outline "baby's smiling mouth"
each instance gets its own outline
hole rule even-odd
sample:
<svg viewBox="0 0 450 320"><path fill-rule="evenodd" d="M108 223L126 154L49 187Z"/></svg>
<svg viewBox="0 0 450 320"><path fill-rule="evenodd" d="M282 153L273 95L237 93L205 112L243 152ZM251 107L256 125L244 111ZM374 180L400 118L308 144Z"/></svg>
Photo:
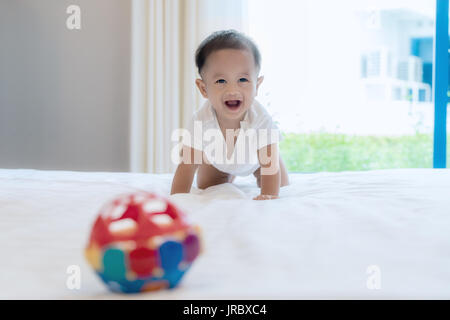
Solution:
<svg viewBox="0 0 450 320"><path fill-rule="evenodd" d="M236 110L237 109L241 106L242 102L243 101L237 100L227 100L226 102L225 100L225 105L232 110Z"/></svg>

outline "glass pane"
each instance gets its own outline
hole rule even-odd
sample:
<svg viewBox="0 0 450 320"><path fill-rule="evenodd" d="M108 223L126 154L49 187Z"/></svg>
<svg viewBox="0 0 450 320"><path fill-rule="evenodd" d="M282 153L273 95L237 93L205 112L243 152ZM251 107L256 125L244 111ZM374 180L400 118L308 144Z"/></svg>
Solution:
<svg viewBox="0 0 450 320"><path fill-rule="evenodd" d="M394 168L431 168L433 152L433 124L434 110L432 90L433 50L435 11L435 0L396 0L296 1L248 0L248 32L260 47L262 55L262 73L265 77L257 98L263 103L278 123L285 137L280 146L281 152L289 170L302 172L360 170Z"/></svg>

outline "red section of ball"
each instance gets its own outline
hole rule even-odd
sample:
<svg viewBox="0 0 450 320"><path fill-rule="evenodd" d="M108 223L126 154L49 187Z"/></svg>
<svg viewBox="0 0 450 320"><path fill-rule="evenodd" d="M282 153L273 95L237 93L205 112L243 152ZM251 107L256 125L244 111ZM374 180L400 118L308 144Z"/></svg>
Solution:
<svg viewBox="0 0 450 320"><path fill-rule="evenodd" d="M134 220L135 222L138 219L141 208L142 205L131 203L130 203L127 208L125 212L123 214L119 219L125 219L129 218Z"/></svg>
<svg viewBox="0 0 450 320"><path fill-rule="evenodd" d="M105 221L104 220L101 216L98 216L93 226L90 238L90 243L97 243L98 246L102 247L107 244L111 242L112 238L109 231Z"/></svg>
<svg viewBox="0 0 450 320"><path fill-rule="evenodd" d="M97 242L100 247L111 242L132 240L140 243L151 237L182 231L188 229L189 225L185 219L184 213L174 206L171 202L164 198L151 193L142 192L132 194L122 195L113 201L101 212L94 225L91 235L91 241ZM131 219L135 221L137 226L136 230L131 233L112 233L109 227L111 223L126 219ZM153 201L160 201L167 205L165 209L159 212L149 212L145 209L145 205ZM152 221L152 216L166 214L171 218L171 223L167 225L158 225ZM119 216L114 216L114 209L124 207L123 213Z"/></svg>
<svg viewBox="0 0 450 320"><path fill-rule="evenodd" d="M157 259L157 255L156 251L146 248L138 248L130 252L129 256L130 264L130 269L136 273L140 277L146 277L151 275L153 270L158 264Z"/></svg>

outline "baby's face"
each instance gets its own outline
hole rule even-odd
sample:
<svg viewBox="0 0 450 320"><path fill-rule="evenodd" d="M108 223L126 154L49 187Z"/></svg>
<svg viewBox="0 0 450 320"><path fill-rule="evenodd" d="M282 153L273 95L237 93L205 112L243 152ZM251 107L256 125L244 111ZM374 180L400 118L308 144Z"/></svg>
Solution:
<svg viewBox="0 0 450 320"><path fill-rule="evenodd" d="M209 55L202 70L202 79L197 79L196 83L202 95L210 101L217 114L220 119L237 120L243 120L246 111L250 108L257 93L258 87L262 83L263 77L257 77L257 72L254 59L252 54L249 50L229 49L224 49L213 52Z"/></svg>

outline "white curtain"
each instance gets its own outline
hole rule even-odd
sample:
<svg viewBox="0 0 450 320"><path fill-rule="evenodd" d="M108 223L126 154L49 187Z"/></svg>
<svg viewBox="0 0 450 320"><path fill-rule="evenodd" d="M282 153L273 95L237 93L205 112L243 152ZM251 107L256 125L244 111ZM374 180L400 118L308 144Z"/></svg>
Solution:
<svg viewBox="0 0 450 320"><path fill-rule="evenodd" d="M171 160L171 151L176 143L171 141L172 132L176 129L184 127L203 101L203 99L195 86L195 80L198 76L194 60L195 50L202 40L213 31L231 28L245 32L249 29L245 22L247 4L245 0L133 0L132 13L131 109L130 122L130 168L132 172L170 173L175 171L176 165Z"/></svg>

